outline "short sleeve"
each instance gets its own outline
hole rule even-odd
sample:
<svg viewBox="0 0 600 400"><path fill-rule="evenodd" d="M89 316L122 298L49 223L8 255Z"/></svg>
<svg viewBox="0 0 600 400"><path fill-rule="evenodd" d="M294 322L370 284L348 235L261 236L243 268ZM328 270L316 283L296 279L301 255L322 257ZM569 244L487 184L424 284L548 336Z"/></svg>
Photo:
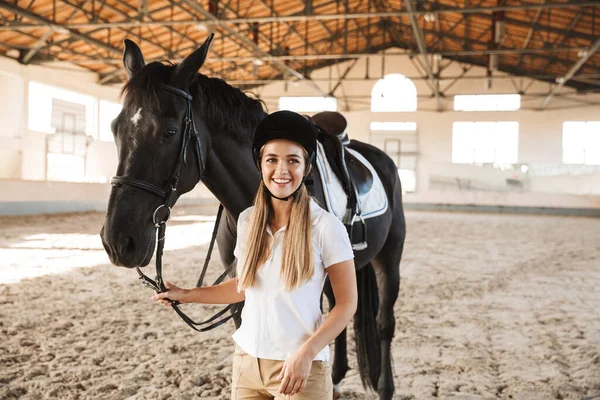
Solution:
<svg viewBox="0 0 600 400"><path fill-rule="evenodd" d="M247 227L247 219L250 212L250 208L244 211L239 215L237 223L236 240L234 251L234 256L239 260L244 254L246 250L245 245L246 247L246 238L245 231Z"/></svg>
<svg viewBox="0 0 600 400"><path fill-rule="evenodd" d="M322 258L324 267L327 268L332 265L348 260L353 259L354 255L347 231L345 227L341 221L332 215L330 220L323 228L321 233L322 237L321 244Z"/></svg>

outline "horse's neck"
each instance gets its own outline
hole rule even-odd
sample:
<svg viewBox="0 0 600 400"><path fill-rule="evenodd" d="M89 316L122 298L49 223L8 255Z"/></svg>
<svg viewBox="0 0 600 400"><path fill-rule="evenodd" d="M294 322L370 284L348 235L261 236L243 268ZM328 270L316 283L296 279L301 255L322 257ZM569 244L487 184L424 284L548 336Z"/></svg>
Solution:
<svg viewBox="0 0 600 400"><path fill-rule="evenodd" d="M244 210L251 205L257 190L260 179L260 175L253 163L250 149L243 146L228 138L213 139L213 145L208 157L206 172L202 180L205 185L217 198L230 213L236 217Z"/></svg>

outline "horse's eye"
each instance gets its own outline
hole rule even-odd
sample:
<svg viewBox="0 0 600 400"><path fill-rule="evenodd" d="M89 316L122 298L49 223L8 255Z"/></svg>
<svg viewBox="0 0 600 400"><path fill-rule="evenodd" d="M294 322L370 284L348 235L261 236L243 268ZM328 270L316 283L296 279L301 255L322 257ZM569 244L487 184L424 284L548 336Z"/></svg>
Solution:
<svg viewBox="0 0 600 400"><path fill-rule="evenodd" d="M169 129L164 133L164 137L165 139L169 139L173 138L176 134L176 130L174 129Z"/></svg>

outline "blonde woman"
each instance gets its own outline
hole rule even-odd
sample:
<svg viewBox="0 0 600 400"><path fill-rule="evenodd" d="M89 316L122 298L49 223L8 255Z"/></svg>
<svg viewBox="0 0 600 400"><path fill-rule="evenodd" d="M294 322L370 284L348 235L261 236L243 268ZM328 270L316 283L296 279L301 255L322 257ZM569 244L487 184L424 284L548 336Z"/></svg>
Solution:
<svg viewBox="0 0 600 400"><path fill-rule="evenodd" d="M310 122L300 115L289 111L280 111L269 115L257 127L253 143L253 156L262 176L262 181L255 198L254 205L239 215L237 241L234 253L238 260L237 277L214 287L206 287L184 290L167 283L168 291L152 297L166 305L171 305L166 299L188 302L219 304L232 304L245 300L240 328L232 335L236 345L233 361L232 399L287 399L304 400L331 399L333 392L328 344L346 327L356 311L357 301L356 275L351 246L344 226L336 217L320 208L309 196L303 181L311 171L316 152L316 134ZM335 297L335 306L324 320L320 307L320 298L326 276L329 276Z"/></svg>

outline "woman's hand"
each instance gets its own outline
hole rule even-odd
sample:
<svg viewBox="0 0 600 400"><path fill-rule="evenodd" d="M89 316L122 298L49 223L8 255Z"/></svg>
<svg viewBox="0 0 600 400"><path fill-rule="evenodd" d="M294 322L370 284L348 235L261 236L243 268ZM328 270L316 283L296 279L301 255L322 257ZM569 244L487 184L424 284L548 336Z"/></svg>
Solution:
<svg viewBox="0 0 600 400"><path fill-rule="evenodd" d="M157 301L162 304L166 306L171 306L171 302L168 300L182 302L183 297L189 292L189 290L183 289L176 286L166 281L164 283L167 291L160 293L156 293L151 299Z"/></svg>
<svg viewBox="0 0 600 400"><path fill-rule="evenodd" d="M277 380L281 380L282 382L278 390L282 395L292 396L303 391L306 386L312 365L312 359L306 353L301 350L299 350L284 362L281 372L277 378Z"/></svg>

